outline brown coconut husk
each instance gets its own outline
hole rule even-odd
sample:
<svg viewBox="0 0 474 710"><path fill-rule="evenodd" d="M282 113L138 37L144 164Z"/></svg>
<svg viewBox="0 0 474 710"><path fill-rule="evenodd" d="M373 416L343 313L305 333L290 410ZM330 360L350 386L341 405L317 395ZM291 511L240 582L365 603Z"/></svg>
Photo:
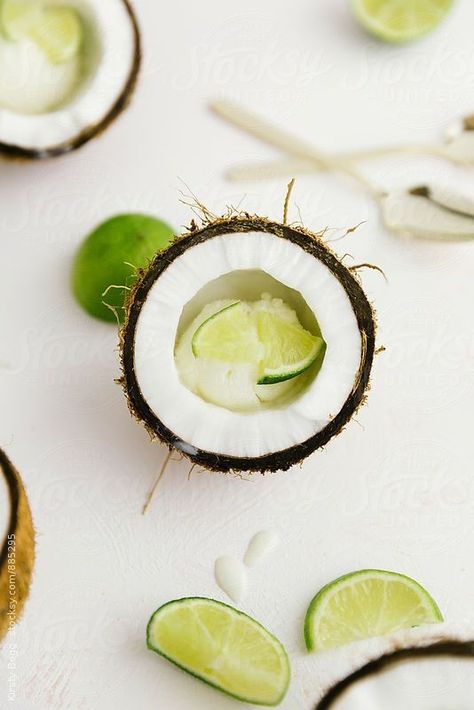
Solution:
<svg viewBox="0 0 474 710"><path fill-rule="evenodd" d="M0 642L14 625L20 616L29 593L31 579L35 556L35 537L31 513L26 493L20 476L4 452L0 448L0 470L6 481L10 496L10 520L7 537L0 552ZM8 543L13 540L13 545Z"/></svg>
<svg viewBox="0 0 474 710"><path fill-rule="evenodd" d="M448 637L430 644L397 649L369 662L333 686L317 705L315 710L330 710L336 706L337 702L350 686L372 675L376 675L390 667L407 660L420 660L429 658L444 657L467 658L472 659L474 673L474 640L470 641L460 640Z"/></svg>
<svg viewBox="0 0 474 710"><path fill-rule="evenodd" d="M357 270L346 267L322 238L324 233L316 234L299 225L291 225L271 221L263 217L232 211L222 217L216 217L198 203L198 211L204 225L199 228L193 220L189 231L175 239L167 249L157 254L148 268L139 272L137 281L129 294L125 307L125 320L120 335L120 348L122 376L118 381L123 387L131 414L144 425L153 440L158 439L172 450L180 440L152 411L142 396L134 369L134 347L135 331L139 315L150 288L165 270L188 249L206 240L232 233L265 232L291 241L323 263L339 281L348 295L358 322L362 346L362 354L359 368L355 376L352 389L343 407L327 424L324 429L300 444L259 457L245 458L224 455L197 449L195 454L179 451L194 464L210 471L241 473L247 471L254 471L262 473L286 470L299 463L316 450L326 445L332 438L340 433L365 402L370 383L370 375L375 351L376 319L374 311L362 288Z"/></svg>

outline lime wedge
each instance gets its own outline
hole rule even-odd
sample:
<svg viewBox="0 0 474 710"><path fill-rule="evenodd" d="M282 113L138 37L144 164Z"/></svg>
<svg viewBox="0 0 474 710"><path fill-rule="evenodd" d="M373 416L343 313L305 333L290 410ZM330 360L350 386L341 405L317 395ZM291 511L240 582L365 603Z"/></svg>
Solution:
<svg viewBox="0 0 474 710"><path fill-rule="evenodd" d="M287 655L281 643L255 620L227 605L205 598L187 598L166 603L152 615L147 628L147 643L148 647L192 675L241 701L261 705L274 706L280 703L286 693L290 678L290 669Z"/></svg>
<svg viewBox="0 0 474 710"><path fill-rule="evenodd" d="M192 340L192 350L195 356L225 362L230 364L241 363L259 363L263 355L263 349L259 341L255 326L249 310L242 302L238 301L217 312L201 324L194 334Z"/></svg>
<svg viewBox="0 0 474 710"><path fill-rule="evenodd" d="M51 63L60 64L69 61L79 53L82 42L82 23L78 14L73 8L60 6L50 6L44 8L39 20L31 25L28 30L28 35L44 52Z"/></svg>
<svg viewBox="0 0 474 710"><path fill-rule="evenodd" d="M447 14L453 4L453 0L351 0L352 7L357 18L365 29L381 39L390 42L404 42L413 40L433 30Z"/></svg>
<svg viewBox="0 0 474 710"><path fill-rule="evenodd" d="M254 311L247 305L239 301L222 309L202 323L192 337L192 349L195 356L232 364L243 363L255 364L261 374L257 384L273 384L294 378L310 367L322 352L325 346L323 339L308 332L298 324L287 321L268 311L262 310Z"/></svg>
<svg viewBox="0 0 474 710"><path fill-rule="evenodd" d="M0 21L3 32L7 39L12 41L16 41L27 35L32 27L41 21L42 8L40 3L29 0L2 0L0 8Z"/></svg>
<svg viewBox="0 0 474 710"><path fill-rule="evenodd" d="M404 575L392 572L368 569L342 576L323 588L313 599L306 614L304 631L307 648L311 651L323 651L355 641L389 634L398 630L426 624L443 622L443 618L438 606L426 590L414 580Z"/></svg>
<svg viewBox="0 0 474 710"><path fill-rule="evenodd" d="M323 339L310 333L300 326L286 321L271 313L261 310L257 314L257 329L259 338L265 349L263 369L263 376L259 379L258 384L272 384L291 379L308 369L315 361L325 346Z"/></svg>

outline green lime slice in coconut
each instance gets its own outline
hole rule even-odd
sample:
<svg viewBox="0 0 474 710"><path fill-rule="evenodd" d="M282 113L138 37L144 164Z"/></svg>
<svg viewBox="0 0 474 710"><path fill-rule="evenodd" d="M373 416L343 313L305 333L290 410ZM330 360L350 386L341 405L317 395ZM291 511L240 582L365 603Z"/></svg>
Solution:
<svg viewBox="0 0 474 710"><path fill-rule="evenodd" d="M157 252L161 251L169 245L173 238L173 231L169 225L158 219L143 214L125 214L111 218L96 228L84 241L76 253L72 271L72 291L79 304L92 316L107 321L116 322L115 309L120 321L123 321L123 307L127 288L131 287L136 279L136 270L147 267ZM105 302L112 308L106 307Z"/></svg>
<svg viewBox="0 0 474 710"><path fill-rule="evenodd" d="M76 10L71 7L56 5L46 6L39 2L24 0L3 0L0 13L2 27L5 36L14 42L27 37L43 50L50 62L57 64L64 63L75 57L79 52L82 44L83 30L82 22Z"/></svg>
<svg viewBox="0 0 474 710"><path fill-rule="evenodd" d="M322 651L341 646L354 641L391 634L396 631L422 625L442 622L443 618L440 610L431 596L419 583L407 576L393 572L378 570L363 570L340 577L326 586L314 597L307 611L304 628L305 640L309 651Z"/></svg>
<svg viewBox="0 0 474 710"><path fill-rule="evenodd" d="M263 355L263 350L248 311L243 303L239 301L220 310L202 323L193 335L192 342L192 349L195 356L230 363L258 363Z"/></svg>
<svg viewBox="0 0 474 710"><path fill-rule="evenodd" d="M239 301L223 309L206 320L196 331L192 340L192 349L195 356L234 364L239 363L252 363L260 366L261 375L257 384L273 384L294 378L309 368L321 353L325 346L323 339L310 333L299 325L287 321L268 311L253 312L246 304Z"/></svg>
<svg viewBox="0 0 474 710"><path fill-rule="evenodd" d="M265 371L257 384L273 384L294 378L305 371L314 363L325 347L325 343L321 337L312 334L300 326L286 321L269 312L262 311L257 313L257 327L259 338L265 350L263 367Z"/></svg>
<svg viewBox="0 0 474 710"><path fill-rule="evenodd" d="M350 0L352 8L361 25L371 33L381 39L388 42L401 43L417 39L433 30L445 17L453 4L453 0Z"/></svg>
<svg viewBox="0 0 474 710"><path fill-rule="evenodd" d="M268 706L278 705L285 696L290 680L290 669L288 657L281 643L261 625L250 617L225 604L207 598L187 598L166 603L152 615L147 628L147 644L150 649L161 655L185 671L225 693L243 702Z"/></svg>

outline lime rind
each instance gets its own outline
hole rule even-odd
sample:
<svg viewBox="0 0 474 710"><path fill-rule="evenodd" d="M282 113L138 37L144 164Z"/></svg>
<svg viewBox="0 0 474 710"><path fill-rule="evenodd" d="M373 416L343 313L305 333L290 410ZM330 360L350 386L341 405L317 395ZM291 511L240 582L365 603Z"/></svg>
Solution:
<svg viewBox="0 0 474 710"><path fill-rule="evenodd" d="M308 608L304 623L304 638L308 651L328 650L340 644L318 646L317 640L316 623L318 617L322 618L324 611L324 607L335 592L340 591L345 587L350 587L353 583L365 579L375 579L402 582L418 594L419 599L427 613L422 623L440 623L444 620L441 610L433 598L423 586L411 577L400 573L377 569L366 569L346 574L327 584L315 595ZM391 633L405 628L411 628L413 624L406 625L400 624L394 626ZM381 634L370 634L365 638L370 638ZM359 636L355 636L352 641L361 640ZM352 642L349 638L347 643Z"/></svg>
<svg viewBox="0 0 474 710"><path fill-rule="evenodd" d="M308 370L325 351L326 345L321 336L312 334L297 323L289 322L266 310L252 311L251 305L238 301L222 308L202 322L193 334L191 348L195 358L202 357L212 360L229 362L229 364L244 363L254 364L260 374L257 380L257 385L269 385L281 383L292 379ZM285 355L296 354L300 359L292 362L290 357L285 363Z"/></svg>
<svg viewBox="0 0 474 710"><path fill-rule="evenodd" d="M257 384L262 385L266 385L277 384L294 378L302 374L312 367L326 349L326 344L322 338L316 336L317 338L314 348L310 355L303 361L294 365L292 370L281 368L277 370L265 369L263 377L259 380Z"/></svg>
<svg viewBox="0 0 474 710"><path fill-rule="evenodd" d="M116 215L96 227L83 241L78 248L73 261L71 277L72 292L77 302L89 315L107 322L116 323L117 316L123 323L125 294L135 284L140 269L145 269L156 255L169 246L174 237L173 229L165 222L149 215L138 213Z"/></svg>
<svg viewBox="0 0 474 710"><path fill-rule="evenodd" d="M147 647L179 668L194 677L230 697L243 702L261 706L274 707L281 703L287 692L291 678L291 670L288 656L281 642L261 624L246 614L222 602L203 597L187 597L168 602L157 609L152 615L147 625L146 634ZM271 700L265 701L258 697L243 696L228 690L194 668L180 662L178 658L172 656L161 649L153 642L153 631L158 618L167 613L171 607L182 605L190 606L195 603L199 604L201 602L206 605L226 609L235 619L242 618L260 632L274 649L278 650L284 676L278 693ZM203 633L209 633L206 629Z"/></svg>
<svg viewBox="0 0 474 710"><path fill-rule="evenodd" d="M367 0L351 0L351 4L354 14L362 26L373 35L384 41L396 44L413 41L426 35L436 28L449 12L453 4L453 0L412 0L379 0L380 10L376 13L374 7L372 13L367 6ZM427 15L432 15L430 21L426 21ZM395 18L395 22L391 22L391 18Z"/></svg>

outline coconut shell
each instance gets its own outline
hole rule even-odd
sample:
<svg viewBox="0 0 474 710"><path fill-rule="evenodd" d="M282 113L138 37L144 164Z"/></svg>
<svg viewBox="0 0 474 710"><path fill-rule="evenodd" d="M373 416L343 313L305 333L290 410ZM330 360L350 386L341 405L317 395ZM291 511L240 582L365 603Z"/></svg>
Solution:
<svg viewBox="0 0 474 710"><path fill-rule="evenodd" d="M18 619L28 596L35 556L35 545L33 524L27 496L19 474L5 454L0 448L0 470L6 481L10 496L10 521L6 538L0 553L0 641ZM12 547L7 544L12 535L14 540L14 564L12 564Z"/></svg>
<svg viewBox="0 0 474 710"><path fill-rule="evenodd" d="M129 105L137 83L142 57L140 32L138 22L129 0L117 0L124 3L132 26L134 39L134 58L127 79L121 92L108 112L98 123L87 126L81 131L69 140L47 148L38 150L23 147L18 145L0 142L0 155L8 159L26 159L24 160L51 158L75 151L106 130Z"/></svg>
<svg viewBox="0 0 474 710"><path fill-rule="evenodd" d="M188 249L204 241L230 233L264 232L290 240L325 265L345 289L357 319L362 343L362 354L359 369L355 376L352 389L343 407L323 429L305 441L281 451L254 458L240 458L197 449L195 453L185 455L195 464L209 470L229 472L257 471L261 473L287 469L303 460L317 449L324 446L343 429L364 402L368 388L375 349L376 322L373 310L362 288L356 273L348 269L337 257L320 236L301 228L269 221L264 218L239 215L227 218L217 219L200 229L195 228L175 241L164 251L158 253L148 269L142 272L134 288L130 293L126 307L125 320L120 339L120 346L123 376L121 380L132 415L144 424L152 438L157 438L171 448L180 440L155 414L142 396L134 368L134 352L135 332L139 315L151 287L172 262L180 257Z"/></svg>
<svg viewBox="0 0 474 710"><path fill-rule="evenodd" d="M353 684L370 676L385 670L391 666L403 661L450 656L460 658L471 658L474 662L474 640L468 641L446 638L445 640L437 641L431 644L398 649L383 655L377 659L371 661L342 680L334 686L330 690L316 706L315 710L330 710L347 689Z"/></svg>

